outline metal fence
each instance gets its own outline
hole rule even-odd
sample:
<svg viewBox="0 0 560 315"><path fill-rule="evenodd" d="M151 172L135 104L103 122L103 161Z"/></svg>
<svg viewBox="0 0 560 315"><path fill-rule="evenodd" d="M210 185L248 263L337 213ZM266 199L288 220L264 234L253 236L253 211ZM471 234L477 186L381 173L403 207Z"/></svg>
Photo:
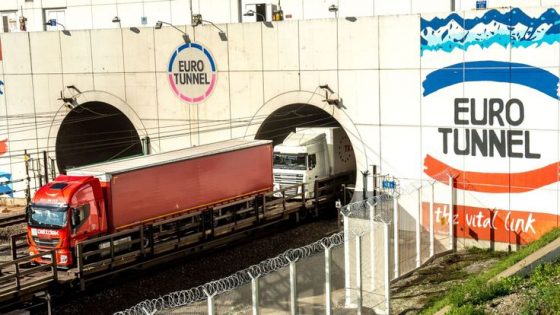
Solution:
<svg viewBox="0 0 560 315"><path fill-rule="evenodd" d="M186 290L174 292L153 300L147 300L117 314L298 314L389 314L391 309L390 283L413 271L439 254L445 253L454 249L453 226L449 224L450 213L453 208L453 187L451 178L447 186L438 182L418 182L410 184L404 189L381 192L378 196L350 204L342 209L345 230L303 247L286 251L280 255L238 272L228 277Z"/></svg>

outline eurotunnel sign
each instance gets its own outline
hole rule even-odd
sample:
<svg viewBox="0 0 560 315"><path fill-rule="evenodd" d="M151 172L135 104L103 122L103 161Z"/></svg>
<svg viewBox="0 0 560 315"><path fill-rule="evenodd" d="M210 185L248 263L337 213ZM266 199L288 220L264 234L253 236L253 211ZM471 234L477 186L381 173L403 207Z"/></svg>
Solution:
<svg viewBox="0 0 560 315"><path fill-rule="evenodd" d="M196 104L203 102L209 97L215 88L217 77L217 71L214 59L208 49L197 43L187 43L180 46L175 50L170 59L168 69L168 79L174 94L187 103Z"/></svg>

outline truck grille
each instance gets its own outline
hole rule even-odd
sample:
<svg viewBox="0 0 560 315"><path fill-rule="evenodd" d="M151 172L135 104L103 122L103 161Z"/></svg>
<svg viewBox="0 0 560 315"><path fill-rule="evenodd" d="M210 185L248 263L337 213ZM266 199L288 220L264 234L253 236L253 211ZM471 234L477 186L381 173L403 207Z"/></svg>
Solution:
<svg viewBox="0 0 560 315"><path fill-rule="evenodd" d="M279 184L280 188L281 189L298 184L304 183L303 182L303 174L293 174L279 173L275 173L274 176L274 183L275 183ZM290 189L286 191L286 195L293 196L297 194L297 186L296 188Z"/></svg>
<svg viewBox="0 0 560 315"><path fill-rule="evenodd" d="M39 246L50 247L57 247L55 246L59 243L59 239L58 238L50 239L42 239L38 237L34 236L33 239L35 243Z"/></svg>

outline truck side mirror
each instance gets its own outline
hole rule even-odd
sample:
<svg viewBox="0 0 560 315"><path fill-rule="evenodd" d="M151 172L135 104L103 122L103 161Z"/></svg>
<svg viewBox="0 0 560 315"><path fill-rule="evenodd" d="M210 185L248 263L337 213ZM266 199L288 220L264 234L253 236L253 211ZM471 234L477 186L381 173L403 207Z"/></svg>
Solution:
<svg viewBox="0 0 560 315"><path fill-rule="evenodd" d="M71 221L71 225L73 228L77 226L79 223L80 219L79 210L76 208L72 208Z"/></svg>

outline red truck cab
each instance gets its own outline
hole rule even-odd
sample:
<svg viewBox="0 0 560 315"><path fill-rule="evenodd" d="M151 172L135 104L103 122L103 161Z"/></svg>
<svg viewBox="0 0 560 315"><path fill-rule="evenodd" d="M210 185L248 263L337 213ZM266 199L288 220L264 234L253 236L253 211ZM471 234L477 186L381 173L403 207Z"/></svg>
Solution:
<svg viewBox="0 0 560 315"><path fill-rule="evenodd" d="M28 238L29 249L31 256L56 249L56 261L58 266L67 267L74 263L74 249L77 242L107 232L106 211L101 185L98 179L92 176L72 176L60 175L52 182L45 185L38 190L28 208ZM48 253L36 259L35 263L50 263L52 258Z"/></svg>

